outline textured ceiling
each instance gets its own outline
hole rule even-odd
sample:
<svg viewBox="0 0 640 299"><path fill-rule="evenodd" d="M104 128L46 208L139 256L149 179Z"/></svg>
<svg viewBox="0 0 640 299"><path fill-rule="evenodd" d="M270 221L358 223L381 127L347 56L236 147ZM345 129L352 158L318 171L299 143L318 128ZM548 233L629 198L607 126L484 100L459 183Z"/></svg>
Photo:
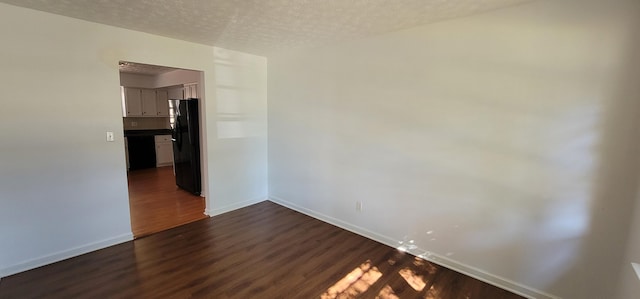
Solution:
<svg viewBox="0 0 640 299"><path fill-rule="evenodd" d="M530 1L526 0L0 0L2 2L104 24L210 45L262 55L288 48L321 46L334 42L365 37L448 19L460 17Z"/></svg>
<svg viewBox="0 0 640 299"><path fill-rule="evenodd" d="M147 75L157 75L172 71L177 70L176 68L172 68L168 67L152 65L138 63L124 62L119 62L119 71L123 73L129 73Z"/></svg>

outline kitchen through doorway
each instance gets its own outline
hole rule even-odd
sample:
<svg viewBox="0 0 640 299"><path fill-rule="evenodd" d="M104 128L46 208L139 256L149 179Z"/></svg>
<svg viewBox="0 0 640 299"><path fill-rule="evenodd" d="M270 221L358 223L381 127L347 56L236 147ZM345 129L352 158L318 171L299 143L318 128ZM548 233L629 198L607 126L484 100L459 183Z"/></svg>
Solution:
<svg viewBox="0 0 640 299"><path fill-rule="evenodd" d="M199 110L202 91L202 72L124 61L119 64L122 109L130 209L132 231L135 239L205 218L205 199L202 195L202 173L204 169L201 164L201 114Z"/></svg>

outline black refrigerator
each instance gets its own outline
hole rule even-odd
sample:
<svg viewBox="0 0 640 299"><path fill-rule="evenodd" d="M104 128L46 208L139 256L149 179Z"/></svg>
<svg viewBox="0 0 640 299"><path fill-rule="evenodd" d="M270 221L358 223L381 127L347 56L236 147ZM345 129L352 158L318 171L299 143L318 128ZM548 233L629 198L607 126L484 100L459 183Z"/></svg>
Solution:
<svg viewBox="0 0 640 299"><path fill-rule="evenodd" d="M199 124L198 99L192 98L190 99L170 100L173 113L174 121L172 125L172 137L174 161L174 167L176 182L177 186L193 194L200 195L201 191L200 147L199 136Z"/></svg>

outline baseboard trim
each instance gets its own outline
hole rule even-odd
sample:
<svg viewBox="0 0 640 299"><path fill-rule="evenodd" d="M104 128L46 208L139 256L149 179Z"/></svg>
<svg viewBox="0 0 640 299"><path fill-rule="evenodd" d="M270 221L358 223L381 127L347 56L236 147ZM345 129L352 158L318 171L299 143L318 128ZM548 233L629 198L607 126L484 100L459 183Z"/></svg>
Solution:
<svg viewBox="0 0 640 299"><path fill-rule="evenodd" d="M258 197L260 198L256 198L232 204L217 208L211 209L205 209L205 210L204 214L210 217L212 217L218 215L238 209L246 207L255 204L268 200L268 198L264 197Z"/></svg>
<svg viewBox="0 0 640 299"><path fill-rule="evenodd" d="M456 261L444 256L430 252L420 248L418 248L409 252L414 255L422 257L429 261L474 278L517 294L527 298L538 299L562 299L559 297L527 286L505 278L487 272L472 266Z"/></svg>
<svg viewBox="0 0 640 299"><path fill-rule="evenodd" d="M127 233L114 237L65 250L41 257L33 259L0 269L0 278L5 277L36 268L67 259L90 252L108 247L133 240L133 233Z"/></svg>
<svg viewBox="0 0 640 299"><path fill-rule="evenodd" d="M344 229L350 231L394 248L397 247L397 242L391 238L366 229L341 220L329 216L303 207L275 196L270 196L268 200L272 202L307 215Z"/></svg>
<svg viewBox="0 0 640 299"><path fill-rule="evenodd" d="M406 252L418 256L434 263L506 290L527 298L552 299L559 299L561 298L547 293L490 273L429 251L421 248L417 248ZM299 212L328 223L381 243L396 249L400 241L374 232L341 220L326 215L300 206L276 196L269 196L268 200L272 202Z"/></svg>

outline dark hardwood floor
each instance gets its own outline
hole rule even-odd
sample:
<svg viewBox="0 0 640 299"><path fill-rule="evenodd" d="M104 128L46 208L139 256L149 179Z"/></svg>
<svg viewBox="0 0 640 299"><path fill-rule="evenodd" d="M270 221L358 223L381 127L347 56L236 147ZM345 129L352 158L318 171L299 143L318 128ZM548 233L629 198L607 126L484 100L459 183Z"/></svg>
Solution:
<svg viewBox="0 0 640 299"><path fill-rule="evenodd" d="M373 241L270 202L263 202L255 205L181 226L145 237L5 278L0 281L0 298L249 298L459 298L523 298L516 295Z"/></svg>
<svg viewBox="0 0 640 299"><path fill-rule="evenodd" d="M205 198L194 195L177 187L173 173L173 167L165 167L136 170L128 172L128 178L132 232L136 238L141 237L205 218L204 212L205 208Z"/></svg>

